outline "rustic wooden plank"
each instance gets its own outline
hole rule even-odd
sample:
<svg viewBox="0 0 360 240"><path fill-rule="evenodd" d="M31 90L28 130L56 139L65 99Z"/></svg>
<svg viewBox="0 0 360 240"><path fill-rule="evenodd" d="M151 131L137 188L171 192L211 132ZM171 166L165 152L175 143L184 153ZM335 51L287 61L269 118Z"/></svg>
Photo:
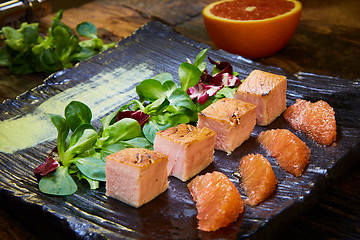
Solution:
<svg viewBox="0 0 360 240"><path fill-rule="evenodd" d="M215 45L213 44L208 35L204 26L203 19L202 15L201 15L191 19L191 20L184 23L178 25L174 27L175 30L183 35L195 40L199 42L205 43L212 47L212 48L217 49Z"/></svg>
<svg viewBox="0 0 360 240"><path fill-rule="evenodd" d="M322 23L333 25L339 25L351 27L356 28L360 28L360 13L359 15L360 7L360 1L348 0L344 0L340 1L336 0L328 0L324 1L316 0L301 0L302 4L303 4L302 19L307 20L311 20L318 21Z"/></svg>
<svg viewBox="0 0 360 240"><path fill-rule="evenodd" d="M18 222L16 218L9 213L4 210L5 209L0 209L0 239L7 240L20 240L22 239L33 240L37 239L34 234L30 233L28 229L22 224Z"/></svg>
<svg viewBox="0 0 360 240"><path fill-rule="evenodd" d="M255 60L264 64L279 67L290 73L303 72L310 72L318 74L336 76L352 79L360 78L360 69L359 65L360 59L360 31L359 24L353 23L353 19L360 19L359 15L350 15L347 22L338 14L332 16L335 20L331 21L332 25L325 22L332 13L335 14L335 10L330 9L328 13L324 10L319 10L318 18L313 18L313 11L319 7L319 2L317 6L313 4L303 10L303 16L298 27L297 31L285 47L274 55ZM200 15L174 27L176 31L197 41L208 44L216 50L216 46L211 42L206 32L201 15ZM344 7L344 11L348 12L351 7L358 7L359 3L349 4ZM337 19L339 24L335 24Z"/></svg>
<svg viewBox="0 0 360 240"><path fill-rule="evenodd" d="M31 89L39 85L43 82L43 79L48 75L44 74L40 74L20 75L15 75L11 74L9 70L6 68L1 67L0 70L0 102L1 102L6 99L10 98L14 98L19 95L30 89Z"/></svg>
<svg viewBox="0 0 360 240"><path fill-rule="evenodd" d="M200 0L196 1L190 0L183 0L179 1L169 0L117 0L118 3L128 7L136 10L140 12L147 17L162 21L173 26L190 20L194 17L200 15L203 8L209 3L215 0ZM103 4L107 4L113 0L105 0Z"/></svg>
<svg viewBox="0 0 360 240"><path fill-rule="evenodd" d="M330 25L309 20L302 20L296 33L285 47L274 55L267 58L259 59L260 62L269 65L277 66L282 68L289 72L294 73L299 71L308 72L325 75L340 76L345 78L354 79L359 78L360 74L360 69L359 65L360 59L360 28L353 28L337 25Z"/></svg>
<svg viewBox="0 0 360 240"><path fill-rule="evenodd" d="M76 25L84 21L92 22L97 28L101 29L100 34L100 38L109 38L108 35L111 35L111 40L116 41L128 36L141 26L150 21L142 16L134 10L125 7L119 4L115 1L110 1L106 2L100 1L95 1L84 4L80 7L67 9L64 12L62 21L75 30ZM55 15L53 14L45 17L40 20L40 25L46 29L50 26L52 17ZM105 34L101 35L101 31Z"/></svg>

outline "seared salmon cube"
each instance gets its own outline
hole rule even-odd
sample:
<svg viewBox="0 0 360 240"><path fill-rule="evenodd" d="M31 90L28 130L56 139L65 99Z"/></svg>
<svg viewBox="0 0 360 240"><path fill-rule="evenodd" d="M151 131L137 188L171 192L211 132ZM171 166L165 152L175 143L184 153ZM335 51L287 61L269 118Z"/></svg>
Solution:
<svg viewBox="0 0 360 240"><path fill-rule="evenodd" d="M154 142L154 150L162 153L168 156L168 174L177 178L183 181L186 181L197 174L202 170L212 163L213 159L215 139L215 132L207 128L200 128L187 124L180 124L180 125L157 132Z"/></svg>
<svg viewBox="0 0 360 240"><path fill-rule="evenodd" d="M106 159L105 171L106 175L106 195L119 200L127 204L137 208L150 201L168 189L167 166L168 161L167 156L161 153L151 150L139 148L128 148L107 156Z"/></svg>
<svg viewBox="0 0 360 240"><path fill-rule="evenodd" d="M285 76L279 75L258 70L253 70L248 76L243 83L239 86L234 95L234 98L238 99L255 104L256 106L256 124L261 126L265 126L270 124L274 120L286 109L286 99L287 81Z"/></svg>
<svg viewBox="0 0 360 240"><path fill-rule="evenodd" d="M224 98L213 103L198 114L198 123L197 125L199 128L208 127L216 132L215 149L224 151L229 154L238 147L246 140L248 139L256 123L256 105L236 99L228 98Z"/></svg>

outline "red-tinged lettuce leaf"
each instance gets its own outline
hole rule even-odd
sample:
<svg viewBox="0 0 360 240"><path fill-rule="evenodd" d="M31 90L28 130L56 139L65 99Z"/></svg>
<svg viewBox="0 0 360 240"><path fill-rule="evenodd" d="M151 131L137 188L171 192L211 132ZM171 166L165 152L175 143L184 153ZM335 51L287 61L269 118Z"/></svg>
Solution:
<svg viewBox="0 0 360 240"><path fill-rule="evenodd" d="M224 86L218 86L208 85L204 83L200 82L194 86L188 89L187 93L190 97L192 100L197 99L198 103L203 104L207 101L209 97L213 96Z"/></svg>
<svg viewBox="0 0 360 240"><path fill-rule="evenodd" d="M60 166L59 162L55 160L55 156L57 155L57 147L55 147L49 154L44 163L40 164L39 166L34 169L34 174L38 180L42 177L54 171Z"/></svg>
<svg viewBox="0 0 360 240"><path fill-rule="evenodd" d="M136 111L132 111L129 110L125 111L121 111L117 113L116 118L116 122L124 118L130 118L134 119L138 121L141 127L143 127L146 122L147 122L150 117L150 115L138 110Z"/></svg>

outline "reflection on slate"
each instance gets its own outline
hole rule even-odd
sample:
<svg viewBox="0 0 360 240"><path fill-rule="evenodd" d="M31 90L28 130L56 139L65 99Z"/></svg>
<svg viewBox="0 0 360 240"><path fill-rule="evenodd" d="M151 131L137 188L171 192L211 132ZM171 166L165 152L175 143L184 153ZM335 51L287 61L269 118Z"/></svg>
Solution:
<svg viewBox="0 0 360 240"><path fill-rule="evenodd" d="M222 152L216 152L214 162L203 173L215 170L220 171L227 175L243 195L236 172L241 157L249 153L267 154L255 140L260 131L273 128L287 128L301 138L311 149L312 153L310 163L303 176L296 178L280 169L273 157L268 157L273 167L279 183L275 194L265 202L256 207L246 206L244 214L237 221L218 231L208 233L197 230L196 209L185 183L170 176L169 189L151 202L138 209L130 207L118 201L105 197L105 187L92 191L87 189L86 183L82 183L77 193L71 196L63 197L48 196L39 192L36 180L32 173L34 167L40 163L54 146L56 141L41 143L34 147L11 154L0 153L0 199L5 199L11 205L16 206L19 212L26 210L37 214L41 219L50 221L57 227L82 239L101 239L105 238L118 239L126 237L130 238L165 239L173 238L180 239L216 238L231 239L250 236L259 237L277 230L279 226L314 201L318 189L324 186L329 177L335 176L343 166L350 166L347 155L359 146L360 127L359 118L360 95L358 89L354 88L350 80L304 73L289 75L277 68L262 65L243 58L220 51L209 50L208 55L213 59L229 61L244 79L254 68L288 76L288 90L287 95L288 105L294 103L296 98L302 98L313 101L323 99L335 108L338 125L338 139L335 146L323 147L307 139L305 135L294 131L281 116L268 127L255 127L250 139L229 156ZM0 119L4 120L31 111L42 102L50 97L87 80L101 71L114 69L119 66L129 69L143 62L156 73L168 71L177 79L177 70L180 63L185 61L186 57L194 58L199 51L207 46L188 39L174 32L168 27L158 22L150 22L130 37L121 41L115 50L111 50L82 63L76 68L64 71L49 77L45 83L14 100L9 100L0 105ZM126 102L118 102L119 106Z"/></svg>

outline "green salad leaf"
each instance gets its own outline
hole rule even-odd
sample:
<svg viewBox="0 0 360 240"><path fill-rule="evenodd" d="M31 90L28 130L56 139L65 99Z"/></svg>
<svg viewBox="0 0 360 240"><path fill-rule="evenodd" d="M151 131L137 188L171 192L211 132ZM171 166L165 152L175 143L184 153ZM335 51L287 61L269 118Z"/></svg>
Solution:
<svg viewBox="0 0 360 240"><path fill-rule="evenodd" d="M75 101L73 101L65 107L65 117L70 129L73 131L75 131L77 127L83 124L90 124L92 118L92 114L90 109L88 106L81 102Z"/></svg>
<svg viewBox="0 0 360 240"><path fill-rule="evenodd" d="M105 161L98 157L78 157L74 159L75 164L81 173L90 179L100 181L106 181L105 173L106 172L102 170L105 169Z"/></svg>
<svg viewBox="0 0 360 240"><path fill-rule="evenodd" d="M194 66L194 65L187 62L184 62L180 64L178 71L179 79L181 83L181 88L185 91L187 91L187 89L195 85L199 81L201 76L201 72L197 66Z"/></svg>
<svg viewBox="0 0 360 240"><path fill-rule="evenodd" d="M59 195L68 195L74 193L77 189L76 183L71 176L71 174L76 173L80 170L80 179L85 179L84 176L87 178L88 182L95 186L93 181L104 181L105 169L104 161L100 159L100 153L96 154L94 147L96 142L99 137L98 133L92 125L91 120L92 114L90 109L83 103L76 101L71 101L66 107L64 112L65 118L59 115L49 114L50 119L58 131L57 144L57 150L60 166L56 168L56 171L42 177L39 182L39 187L40 191L48 194ZM103 164L98 164L100 160ZM98 157L98 161L94 159Z"/></svg>
<svg viewBox="0 0 360 240"><path fill-rule="evenodd" d="M206 48L197 55L193 64L186 62L180 64L179 73L180 87L174 80L170 73L161 73L149 79L144 80L135 87L139 98L133 100L107 115L100 120L101 126L98 132L92 124L92 113L90 108L84 103L77 101L72 101L65 107L64 116L49 114L51 121L58 131L57 142L58 164L55 164L51 154L47 159L50 164L48 168L43 166L45 172L49 173L40 179L39 188L43 193L58 195L68 195L74 193L78 187L72 177L87 181L91 189L99 188L99 182L106 181L105 170L106 157L110 154L120 151L126 148L143 148L152 149L154 140L157 132L182 123L193 123L197 121L198 113L211 104L221 98L233 96L235 90L234 86L224 86L202 104L192 99L186 91L200 82L202 74L207 74L205 61L207 50ZM63 42L71 41L71 37L68 33L68 29L59 22L61 15L54 19L56 24L51 30L55 35L60 34ZM83 24L76 30L83 35L95 39L96 30L92 24ZM54 51L49 50L46 63L52 63L52 55L64 54L66 44ZM13 39L21 39L19 33L8 29L6 34L11 35ZM32 50L37 53L45 54L39 47ZM46 39L42 44L41 48L47 49ZM64 43L58 42L59 47ZM32 41L31 36L27 41ZM39 168L37 172L43 171ZM56 171L51 172L55 167Z"/></svg>
<svg viewBox="0 0 360 240"><path fill-rule="evenodd" d="M39 182L39 188L41 192L54 195L70 195L76 192L77 190L77 186L76 184L70 175L68 171L68 167L60 166L53 172L41 178Z"/></svg>
<svg viewBox="0 0 360 240"><path fill-rule="evenodd" d="M128 140L137 137L141 136L141 128L139 124L136 120L128 118L125 118L111 125L104 129L101 136L97 141L96 145L100 148L104 146L113 144L122 140Z"/></svg>
<svg viewBox="0 0 360 240"><path fill-rule="evenodd" d="M61 21L62 15L61 9L53 19L47 35L40 35L39 30L38 23L22 23L18 30L8 26L3 27L0 32L0 37L3 37L5 45L0 48L0 66L7 66L13 74L26 74L34 72L46 72L51 73L66 68L70 68L77 62L81 61L97 54L116 45L114 43L104 44L102 40L97 36L97 28L91 23L85 21L76 26L76 32L81 36L89 38L88 40L79 41L78 37L72 29Z"/></svg>
<svg viewBox="0 0 360 240"><path fill-rule="evenodd" d="M85 37L92 38L97 38L97 30L94 24L93 24L89 22L84 22L77 25L76 30L80 35Z"/></svg>

